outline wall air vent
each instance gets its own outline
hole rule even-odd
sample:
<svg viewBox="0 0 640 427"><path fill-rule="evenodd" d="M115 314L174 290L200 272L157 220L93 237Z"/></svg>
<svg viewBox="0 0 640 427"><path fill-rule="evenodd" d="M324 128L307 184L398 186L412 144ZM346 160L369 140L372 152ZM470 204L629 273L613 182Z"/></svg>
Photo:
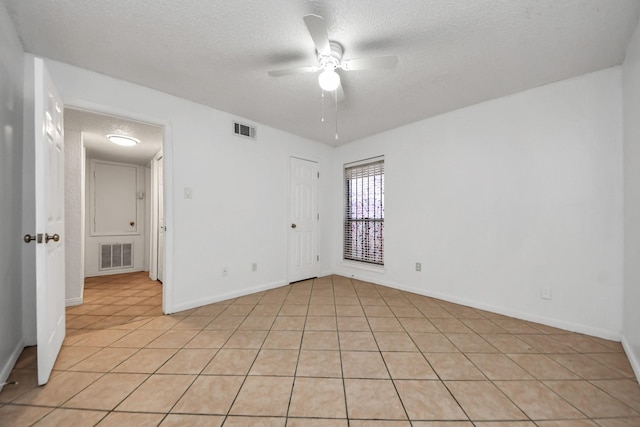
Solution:
<svg viewBox="0 0 640 427"><path fill-rule="evenodd" d="M234 122L234 132L236 135L256 140L256 128L248 125L242 124L238 122Z"/></svg>
<svg viewBox="0 0 640 427"><path fill-rule="evenodd" d="M100 264L99 269L102 270L129 268L133 267L133 253L132 249L133 243L100 243Z"/></svg>

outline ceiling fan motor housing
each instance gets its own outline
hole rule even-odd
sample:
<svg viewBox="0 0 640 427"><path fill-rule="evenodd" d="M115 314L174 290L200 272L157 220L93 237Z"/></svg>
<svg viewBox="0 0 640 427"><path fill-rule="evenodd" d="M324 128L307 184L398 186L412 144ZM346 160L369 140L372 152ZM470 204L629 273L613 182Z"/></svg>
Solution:
<svg viewBox="0 0 640 427"><path fill-rule="evenodd" d="M329 41L331 51L329 55L324 55L318 52L318 61L322 69L334 68L334 69L339 67L341 63L343 54L343 47L337 42L333 41Z"/></svg>

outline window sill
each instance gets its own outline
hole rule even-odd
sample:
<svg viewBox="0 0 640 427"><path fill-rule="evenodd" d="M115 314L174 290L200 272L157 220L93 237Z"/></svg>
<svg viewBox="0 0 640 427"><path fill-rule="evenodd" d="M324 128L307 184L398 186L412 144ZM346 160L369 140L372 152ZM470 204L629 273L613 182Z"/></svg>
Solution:
<svg viewBox="0 0 640 427"><path fill-rule="evenodd" d="M382 274L386 272L384 266L376 266L364 263L343 260L341 263L345 267L358 269Z"/></svg>

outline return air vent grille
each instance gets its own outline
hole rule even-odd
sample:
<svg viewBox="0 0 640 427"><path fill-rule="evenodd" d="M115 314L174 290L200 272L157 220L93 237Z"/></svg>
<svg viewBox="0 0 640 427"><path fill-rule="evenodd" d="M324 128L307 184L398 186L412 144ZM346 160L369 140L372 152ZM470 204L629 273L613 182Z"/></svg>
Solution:
<svg viewBox="0 0 640 427"><path fill-rule="evenodd" d="M252 139L256 139L256 128L254 127L243 124L236 122L234 122L234 132L236 135Z"/></svg>
<svg viewBox="0 0 640 427"><path fill-rule="evenodd" d="M100 270L120 269L133 267L133 243L102 243L100 246Z"/></svg>

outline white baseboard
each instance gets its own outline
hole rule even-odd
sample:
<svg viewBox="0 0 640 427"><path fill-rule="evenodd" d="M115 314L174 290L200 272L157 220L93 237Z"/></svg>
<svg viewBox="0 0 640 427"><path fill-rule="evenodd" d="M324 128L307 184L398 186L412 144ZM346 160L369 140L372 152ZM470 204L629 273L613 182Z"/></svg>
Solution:
<svg viewBox="0 0 640 427"><path fill-rule="evenodd" d="M624 350L629 361L635 374L637 382L640 382L640 355L636 354L633 350L633 348L624 335L623 335L621 340Z"/></svg>
<svg viewBox="0 0 640 427"><path fill-rule="evenodd" d="M227 293L204 298L183 303L174 306L168 310L165 314L172 314L198 307L230 299L244 296L259 292L276 288L287 285L286 281L278 281L270 283Z"/></svg>
<svg viewBox="0 0 640 427"><path fill-rule="evenodd" d="M509 309L479 302L451 295L435 292L431 292L420 288L416 288L392 282L380 280L372 280L371 277L359 277L357 273L349 275L356 279L394 288L401 290L458 304L528 321L539 323L545 325L601 338L609 340L620 341L622 337L620 333L590 326L560 320Z"/></svg>
<svg viewBox="0 0 640 427"><path fill-rule="evenodd" d="M66 299L65 302L65 306L67 307L81 305L83 302L83 298L81 297L77 297L75 298Z"/></svg>
<svg viewBox="0 0 640 427"><path fill-rule="evenodd" d="M20 340L12 352L8 360L2 365L2 369L0 371L0 384L4 383L8 378L13 368L24 348L24 344L23 340ZM0 390L1 392L4 386L0 385Z"/></svg>

